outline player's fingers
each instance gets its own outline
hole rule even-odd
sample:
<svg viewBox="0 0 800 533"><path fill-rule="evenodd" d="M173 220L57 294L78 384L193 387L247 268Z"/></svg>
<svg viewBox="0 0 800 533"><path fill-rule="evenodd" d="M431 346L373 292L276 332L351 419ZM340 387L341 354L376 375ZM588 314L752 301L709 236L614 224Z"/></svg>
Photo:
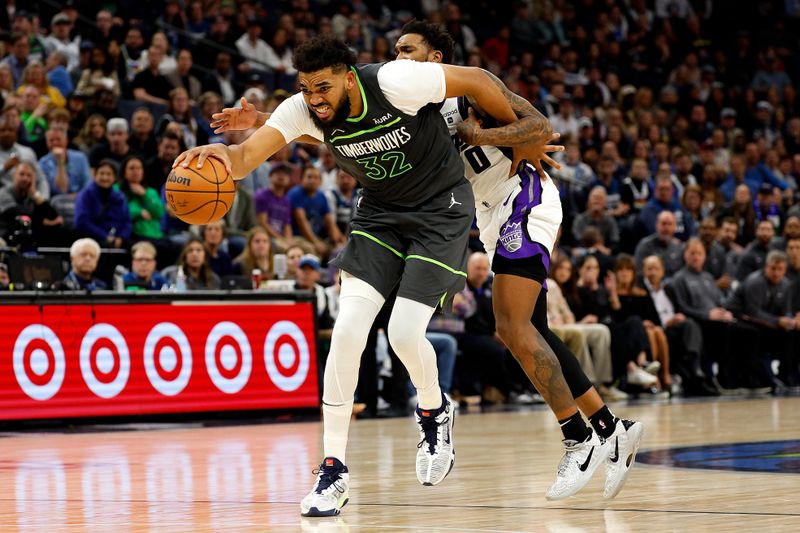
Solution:
<svg viewBox="0 0 800 533"><path fill-rule="evenodd" d="M546 145L542 148L544 152L560 152L565 150L565 147L562 145Z"/></svg>
<svg viewBox="0 0 800 533"><path fill-rule="evenodd" d="M172 168L174 168L180 165L184 167L184 168L188 167L188 163L191 159L190 154L194 149L190 149L178 155L173 163Z"/></svg>
<svg viewBox="0 0 800 533"><path fill-rule="evenodd" d="M562 168L560 164L548 156L547 155L543 155L543 161L552 167L558 170Z"/></svg>
<svg viewBox="0 0 800 533"><path fill-rule="evenodd" d="M553 141L554 141L560 138L561 134L562 133L556 132L555 132L551 135L550 140Z"/></svg>

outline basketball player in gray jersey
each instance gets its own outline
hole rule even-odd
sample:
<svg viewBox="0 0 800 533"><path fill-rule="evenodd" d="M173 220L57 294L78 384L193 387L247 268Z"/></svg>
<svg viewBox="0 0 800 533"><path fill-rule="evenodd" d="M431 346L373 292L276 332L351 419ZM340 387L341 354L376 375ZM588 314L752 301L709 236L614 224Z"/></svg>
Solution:
<svg viewBox="0 0 800 533"><path fill-rule="evenodd" d="M607 457L604 497L614 498L625 482L641 438L643 424L614 417L580 367L575 356L547 326L545 281L562 214L559 193L552 179L543 171L524 161L516 165L517 159L526 154L540 166L539 159L558 167L545 153L555 148L544 144L558 137L551 135L549 123L528 101L508 91L499 79L485 72L504 94L519 119L532 119L535 125L530 133L519 126L522 121L498 128L483 129L474 109L479 106L467 97L450 98L443 103L440 110L464 163L465 171L475 194L477 222L481 239L492 263L494 273L493 300L499 333L540 391L535 368L533 376L521 355L527 353L525 344L532 334L541 336L556 354L566 380L580 410L588 416L596 432L614 448L610 455L594 453L594 462L590 461L592 437L578 412L558 412L552 403L548 402L558 418L564 432L566 451L556 480L547 493L548 500L562 499L575 493L586 484L595 468ZM452 55L452 38L436 25L413 21L404 26L395 48L398 59L448 63ZM513 152L504 146L520 145L528 140L533 150L518 149Z"/></svg>
<svg viewBox="0 0 800 533"><path fill-rule="evenodd" d="M226 146L219 144L197 147L181 154L173 164L187 166L197 156L199 168L207 157L218 157L235 179L241 179L285 145L299 139L326 143L340 165L357 178L363 189L347 246L336 260L342 272L339 314L333 332L324 376L323 411L325 455L312 490L300 503L303 516L336 516L349 498L345 450L360 357L373 321L391 292L397 287L397 296L388 325L388 338L408 370L420 401L415 413L420 432L416 466L418 480L425 485L435 485L446 477L454 463L453 426L455 412L449 399L439 390L435 352L425 338L426 327L437 306L449 307L452 296L464 287L469 231L474 215L474 199L462 165L436 104L450 97L469 94L481 108L504 125L518 120L499 89L478 69L401 60L382 65L354 65L355 57L344 42L328 37L314 37L295 49L294 60L301 92L281 103L264 125L240 145ZM573 402L556 361L551 379L560 402Z"/></svg>

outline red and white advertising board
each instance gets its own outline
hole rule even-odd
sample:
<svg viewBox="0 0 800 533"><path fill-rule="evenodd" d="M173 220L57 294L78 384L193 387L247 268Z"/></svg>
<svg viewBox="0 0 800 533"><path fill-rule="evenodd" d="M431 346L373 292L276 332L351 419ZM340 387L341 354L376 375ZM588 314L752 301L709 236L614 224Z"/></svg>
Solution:
<svg viewBox="0 0 800 533"><path fill-rule="evenodd" d="M185 301L167 303L88 303L32 305L4 305L0 327L0 420L42 419L217 411L301 408L319 405L313 308L311 302Z"/></svg>

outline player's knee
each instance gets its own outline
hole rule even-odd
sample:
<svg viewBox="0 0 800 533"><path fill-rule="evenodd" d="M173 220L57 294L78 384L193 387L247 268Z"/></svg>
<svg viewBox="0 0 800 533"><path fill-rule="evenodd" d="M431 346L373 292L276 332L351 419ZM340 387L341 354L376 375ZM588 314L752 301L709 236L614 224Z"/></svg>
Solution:
<svg viewBox="0 0 800 533"><path fill-rule="evenodd" d="M420 334L399 321L391 321L388 327L387 334L387 338L389 343L396 353L401 354L412 353L418 350L421 341Z"/></svg>

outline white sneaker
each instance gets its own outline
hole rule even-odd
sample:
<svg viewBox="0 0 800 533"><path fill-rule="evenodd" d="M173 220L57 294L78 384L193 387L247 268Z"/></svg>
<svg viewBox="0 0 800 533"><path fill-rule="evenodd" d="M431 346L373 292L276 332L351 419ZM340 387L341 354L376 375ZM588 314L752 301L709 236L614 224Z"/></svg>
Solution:
<svg viewBox="0 0 800 533"><path fill-rule="evenodd" d="M658 361L652 361L645 365L644 368L645 372L657 376L661 368L661 363Z"/></svg>
<svg viewBox="0 0 800 533"><path fill-rule="evenodd" d="M588 482L597 468L606 461L613 450L608 441L604 441L593 431L586 441L579 443L569 440L564 440L565 453L559 465L556 479L546 493L546 498L551 501L563 499L573 495L583 488Z"/></svg>
<svg viewBox="0 0 800 533"><path fill-rule="evenodd" d="M607 441L613 449L613 453L609 457L606 464L606 476L604 492L604 498L609 499L614 498L622 488L629 474L639 447L643 431L643 426L641 422L619 419L612 435Z"/></svg>
<svg viewBox="0 0 800 533"><path fill-rule="evenodd" d="M349 469L337 459L332 457L327 457L323 461L318 470L315 471L317 478L312 491L301 501L301 516L318 517L335 516L339 514L342 507L348 503L349 499L348 483L349 479Z"/></svg>
<svg viewBox="0 0 800 533"><path fill-rule="evenodd" d="M657 377L647 372L642 368L637 366L634 370L629 370L627 374L628 384L647 387L656 383L657 381Z"/></svg>
<svg viewBox="0 0 800 533"><path fill-rule="evenodd" d="M421 410L418 406L415 411L415 417L419 426L420 438L416 460L416 469L417 477L420 483L427 486L436 485L442 481L452 469L455 459L453 436L453 430L455 418L455 410L449 396L444 394L444 407L437 415L433 411Z"/></svg>
<svg viewBox="0 0 800 533"><path fill-rule="evenodd" d="M598 392L604 401L618 401L627 400L630 396L613 385L607 386L601 384L597 388Z"/></svg>

